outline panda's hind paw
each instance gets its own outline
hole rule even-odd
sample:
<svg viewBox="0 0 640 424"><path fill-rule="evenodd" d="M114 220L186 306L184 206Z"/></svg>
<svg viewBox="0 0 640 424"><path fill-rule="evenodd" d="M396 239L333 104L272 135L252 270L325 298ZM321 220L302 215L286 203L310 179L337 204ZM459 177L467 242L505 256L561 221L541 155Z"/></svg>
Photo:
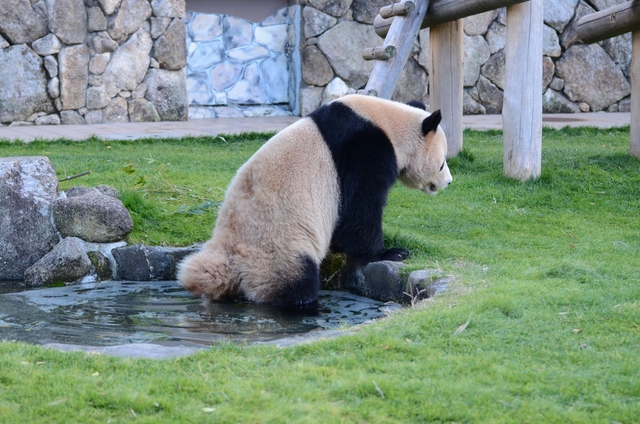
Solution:
<svg viewBox="0 0 640 424"><path fill-rule="evenodd" d="M393 248L385 251L381 256L381 260L394 261L399 262L405 260L409 255L409 251L405 249L401 248Z"/></svg>

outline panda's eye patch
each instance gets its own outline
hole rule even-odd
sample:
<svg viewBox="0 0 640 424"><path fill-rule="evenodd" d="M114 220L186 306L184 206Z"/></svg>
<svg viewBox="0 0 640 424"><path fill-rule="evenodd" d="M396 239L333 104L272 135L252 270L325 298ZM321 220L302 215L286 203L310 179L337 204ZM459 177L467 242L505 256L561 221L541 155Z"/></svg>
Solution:
<svg viewBox="0 0 640 424"><path fill-rule="evenodd" d="M440 173L443 169L446 162L443 162L439 170Z"/></svg>

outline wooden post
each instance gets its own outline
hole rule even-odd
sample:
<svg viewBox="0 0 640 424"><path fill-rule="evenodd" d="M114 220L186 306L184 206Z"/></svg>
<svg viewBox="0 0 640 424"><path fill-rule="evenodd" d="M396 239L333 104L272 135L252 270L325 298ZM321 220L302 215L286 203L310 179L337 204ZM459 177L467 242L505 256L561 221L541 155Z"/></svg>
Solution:
<svg viewBox="0 0 640 424"><path fill-rule="evenodd" d="M539 177L541 172L542 116L542 69L543 47L543 0L530 0L529 2L508 6L507 12L506 69L503 110L504 158L503 169L505 175L523 181Z"/></svg>
<svg viewBox="0 0 640 424"><path fill-rule="evenodd" d="M365 89L367 91L374 90L380 98L390 99L393 93L396 84L408 58L413 48L413 42L417 37L423 20L429 5L429 0L416 0L414 10L406 15L393 17L393 22L385 39L384 45L396 46L396 55L385 61L377 61L374 66Z"/></svg>
<svg viewBox="0 0 640 424"><path fill-rule="evenodd" d="M456 155L463 149L463 127L462 123L463 111L463 85L464 73L463 60L464 56L463 35L463 19L446 23L430 29L430 102L432 111L440 109L443 117L441 124L447 138L448 149L447 156L452 157Z"/></svg>
<svg viewBox="0 0 640 424"><path fill-rule="evenodd" d="M630 154L640 159L640 30L637 30L632 33L632 51L631 74L631 129Z"/></svg>

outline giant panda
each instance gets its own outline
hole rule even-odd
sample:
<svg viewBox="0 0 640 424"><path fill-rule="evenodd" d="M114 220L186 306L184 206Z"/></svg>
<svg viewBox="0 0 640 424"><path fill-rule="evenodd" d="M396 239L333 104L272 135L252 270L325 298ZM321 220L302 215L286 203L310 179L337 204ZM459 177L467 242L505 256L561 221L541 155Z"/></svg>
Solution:
<svg viewBox="0 0 640 424"><path fill-rule="evenodd" d="M327 104L278 133L262 146L238 171L227 190L211 239L196 253L185 258L178 266L178 279L181 285L196 295L204 295L212 299L229 299L244 297L251 301L289 307L301 307L315 303L320 285L319 266L329 250L345 252L352 261L361 264L382 260L403 261L409 252L400 248L385 249L382 230L382 216L388 192L398 178L408 186L433 195L453 181L446 162L447 142L440 125L441 115L439 111L429 114L419 102L404 104L374 97L352 94Z"/></svg>

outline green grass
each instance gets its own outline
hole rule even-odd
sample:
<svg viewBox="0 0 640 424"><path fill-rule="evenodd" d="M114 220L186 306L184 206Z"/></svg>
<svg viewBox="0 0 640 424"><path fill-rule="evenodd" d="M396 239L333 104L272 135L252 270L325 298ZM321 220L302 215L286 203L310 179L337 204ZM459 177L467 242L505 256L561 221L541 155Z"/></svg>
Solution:
<svg viewBox="0 0 640 424"><path fill-rule="evenodd" d="M357 335L286 349L223 344L187 358L162 361L136 360L57 352L17 343L0 343L0 422L208 422L393 423L397 422L640 423L640 162L628 155L629 128L612 130L572 129L544 132L542 178L525 184L502 177L502 143L500 132L465 131L465 151L449 162L455 182L433 198L399 186L392 190L383 222L389 244L405 246L413 252L407 263L413 268L436 267L458 278L452 291L413 310L404 310L361 330ZM61 176L92 170L92 175L66 183L62 186L110 184L120 189L137 225L130 242L183 245L207 239L213 225L217 205L236 168L258 148L266 137L253 134L244 142L242 137L221 139L150 140L131 142L34 143L28 146L0 144L0 156L47 154ZM468 319L468 327L455 334Z"/></svg>

